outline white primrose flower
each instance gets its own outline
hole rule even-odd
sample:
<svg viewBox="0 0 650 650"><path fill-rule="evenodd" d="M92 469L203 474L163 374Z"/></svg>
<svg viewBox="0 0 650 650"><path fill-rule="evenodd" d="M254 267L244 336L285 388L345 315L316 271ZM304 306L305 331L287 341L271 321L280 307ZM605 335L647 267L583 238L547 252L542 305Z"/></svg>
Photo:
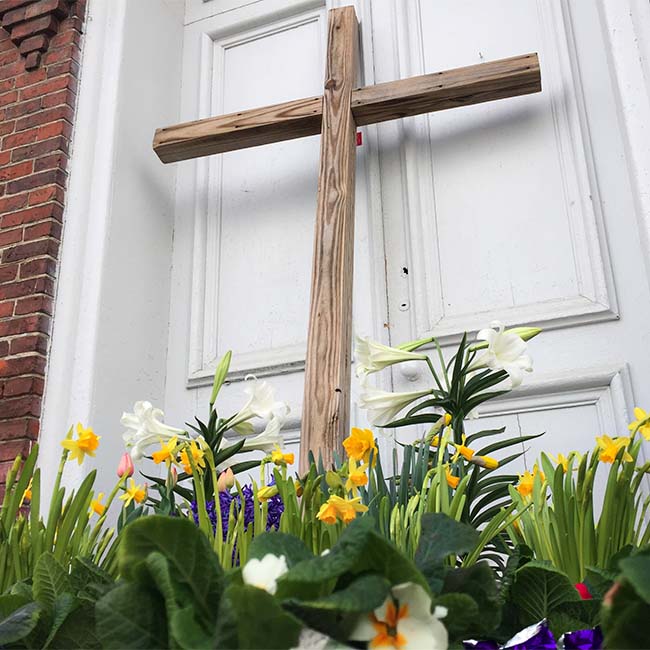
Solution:
<svg viewBox="0 0 650 650"><path fill-rule="evenodd" d="M513 389L522 383L524 371L532 372L532 360L527 353L527 344L517 333L504 331L504 325L499 321L493 321L489 328L481 330L477 336L477 340L487 341L487 350L478 357L470 366L469 371L485 368L489 368L493 370L504 370L508 373Z"/></svg>
<svg viewBox="0 0 650 650"><path fill-rule="evenodd" d="M419 354L391 347L372 341L368 338L363 338L356 336L355 358L356 362L356 373L358 377L379 371L391 365L407 361L426 360L427 356L423 354Z"/></svg>
<svg viewBox="0 0 650 650"><path fill-rule="evenodd" d="M410 650L448 650L448 633L440 619L446 617L447 611L445 607L437 607L431 614L431 598L421 586L414 583L405 583L392 587L391 593L382 605L369 614L365 614L360 617L350 637L353 641L368 641L371 648Z"/></svg>
<svg viewBox="0 0 650 650"><path fill-rule="evenodd" d="M145 448L153 444L158 444L166 442L173 438L184 440L190 440L194 438L183 430L165 424L162 420L164 416L163 411L154 407L149 401L139 401L135 403L133 413L123 412L120 423L128 429L123 434L123 439L130 452L132 458L137 461L143 457Z"/></svg>
<svg viewBox="0 0 650 650"><path fill-rule="evenodd" d="M272 595L276 594L277 588L277 580L282 576L287 573L288 569L287 563L284 555L278 556L271 554L267 554L261 560L257 559L250 559L244 566L242 572L242 578L244 583L266 591Z"/></svg>
<svg viewBox="0 0 650 650"><path fill-rule="evenodd" d="M368 419L373 426L384 426L393 421L399 412L407 406L416 400L432 393L432 389L408 392L390 392L372 387L366 386L360 396L359 401L360 408L368 410Z"/></svg>
<svg viewBox="0 0 650 650"><path fill-rule="evenodd" d="M274 395L274 390L268 382L264 381L260 381L253 375L246 376L246 384L244 391L248 396L248 400L236 415L229 421L229 426L235 430L239 429L243 433L249 433L249 428L242 428L241 425L251 419L257 417L266 420L270 420L274 417L283 418L289 413L289 407L285 402L277 401Z"/></svg>

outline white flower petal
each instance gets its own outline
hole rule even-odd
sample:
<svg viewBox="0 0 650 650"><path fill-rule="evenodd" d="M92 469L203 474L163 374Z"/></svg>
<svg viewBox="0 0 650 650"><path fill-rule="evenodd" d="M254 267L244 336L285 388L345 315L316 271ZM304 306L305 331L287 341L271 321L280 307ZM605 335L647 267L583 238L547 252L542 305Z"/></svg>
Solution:
<svg viewBox="0 0 650 650"><path fill-rule="evenodd" d="M252 559L247 562L243 568L242 573L242 578L244 583L264 590L273 595L277 592L277 580L283 575L287 573L288 569L285 556L276 556L272 554L267 554L261 560L257 559Z"/></svg>

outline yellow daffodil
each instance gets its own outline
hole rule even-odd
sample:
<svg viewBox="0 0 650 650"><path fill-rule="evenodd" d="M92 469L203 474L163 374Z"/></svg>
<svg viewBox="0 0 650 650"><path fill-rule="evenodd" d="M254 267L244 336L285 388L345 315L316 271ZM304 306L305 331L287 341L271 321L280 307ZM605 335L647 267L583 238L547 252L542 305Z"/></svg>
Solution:
<svg viewBox="0 0 650 650"><path fill-rule="evenodd" d="M95 435L91 428L84 428L81 423L77 423L77 439L67 438L61 442L62 446L69 451L69 460L76 460L80 466L86 455L93 457L98 446L100 437Z"/></svg>
<svg viewBox="0 0 650 650"><path fill-rule="evenodd" d="M638 430L645 439L646 440L650 440L650 413L645 412L642 408L636 407L634 410L635 421L631 422L628 427L630 431L634 431Z"/></svg>
<svg viewBox="0 0 650 650"><path fill-rule="evenodd" d="M560 452L557 456L550 455L549 453L549 457L555 462L557 466L562 466L565 473L568 471L569 458Z"/></svg>
<svg viewBox="0 0 650 650"><path fill-rule="evenodd" d="M278 488L275 484L271 486L264 486L257 490L257 495L258 499L262 502L266 501L272 497L278 494Z"/></svg>
<svg viewBox="0 0 650 650"><path fill-rule="evenodd" d="M464 434L462 437L462 444L455 444L455 452L453 460L457 460L460 455L467 460L471 460L475 452L471 449L465 445L466 440L466 436Z"/></svg>
<svg viewBox="0 0 650 650"><path fill-rule="evenodd" d="M165 462L168 468L175 458L176 449L178 445L178 441L177 437L173 437L165 444L161 439L161 446L160 450L153 452L152 457L154 463L159 464Z"/></svg>
<svg viewBox="0 0 650 650"><path fill-rule="evenodd" d="M446 479L448 484L452 489L456 489L461 480L459 476L454 476L448 466L446 469Z"/></svg>
<svg viewBox="0 0 650 650"><path fill-rule="evenodd" d="M345 523L349 523L356 518L357 513L362 513L368 510L367 506L361 504L361 497L356 497L352 499L345 499L333 494L324 505L322 505L317 516L318 519L329 524L334 523L338 517Z"/></svg>
<svg viewBox="0 0 650 650"><path fill-rule="evenodd" d="M304 491L303 485L301 484L299 480L295 480L294 483L295 490L296 494L297 497L301 497Z"/></svg>
<svg viewBox="0 0 650 650"><path fill-rule="evenodd" d="M532 495L535 476L539 474L541 480L545 481L545 476L543 472L539 471L538 467L535 463L532 475L528 470L519 476L519 481L515 489L516 489L523 498L528 498Z"/></svg>
<svg viewBox="0 0 650 650"><path fill-rule="evenodd" d="M289 465L293 464L295 459L293 453L283 453L279 445L276 445L275 449L271 452L271 459L274 464L279 466L282 465Z"/></svg>
<svg viewBox="0 0 650 650"><path fill-rule="evenodd" d="M96 499L93 499L90 504L91 512L93 512L102 517L107 507L103 504L101 502L104 497L104 493L99 493Z"/></svg>
<svg viewBox="0 0 650 650"><path fill-rule="evenodd" d="M205 469L205 452L199 446L195 440L192 440L181 452L179 458L183 468L184 472L191 475L193 471L189 456L188 455L188 448L195 466L200 469Z"/></svg>
<svg viewBox="0 0 650 650"><path fill-rule="evenodd" d="M348 465L348 477L346 481L345 488L348 491L356 492L358 487L366 485L368 482L368 478L366 473L367 465L365 464L358 466L355 461L351 458Z"/></svg>
<svg viewBox="0 0 650 650"><path fill-rule="evenodd" d="M620 437L613 439L606 435L604 435L596 438L597 443L600 450L599 460L610 464L614 462L621 448L626 448L630 443L630 437ZM623 462L629 462L633 461L633 458L626 449L622 457Z"/></svg>
<svg viewBox="0 0 650 650"><path fill-rule="evenodd" d="M22 502L27 501L31 502L32 498L32 483L33 479L30 478L28 485L24 491L22 499Z"/></svg>
<svg viewBox="0 0 650 650"><path fill-rule="evenodd" d="M470 462L486 469L493 470L499 467L499 461L496 459L489 456L478 456L474 455L469 460Z"/></svg>
<svg viewBox="0 0 650 650"><path fill-rule="evenodd" d="M125 502L125 507L131 504L131 502L142 503L147 499L147 490L146 485L144 486L136 485L133 479L129 477L129 487L125 489L125 493L119 498Z"/></svg>
<svg viewBox="0 0 650 650"><path fill-rule="evenodd" d="M375 464L378 452L372 430L353 427L351 431L351 435L343 441L343 445L349 458L359 462L368 463L372 451L373 455L373 466Z"/></svg>

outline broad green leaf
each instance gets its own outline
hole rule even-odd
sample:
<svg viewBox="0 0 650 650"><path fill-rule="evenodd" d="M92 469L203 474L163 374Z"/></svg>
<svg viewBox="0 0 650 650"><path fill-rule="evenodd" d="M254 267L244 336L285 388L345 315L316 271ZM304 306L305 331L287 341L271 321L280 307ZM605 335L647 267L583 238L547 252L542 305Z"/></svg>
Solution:
<svg viewBox="0 0 650 650"><path fill-rule="evenodd" d="M650 604L650 548L644 552L638 553L620 561L619 566L622 573L638 594L647 604Z"/></svg>
<svg viewBox="0 0 650 650"><path fill-rule="evenodd" d="M454 520L442 513L428 513L421 516L421 531L419 544L415 557L416 564L423 572L431 567L437 567L443 564L444 560L451 555L457 555L471 551L478 542L479 534L474 528L468 525Z"/></svg>
<svg viewBox="0 0 650 650"><path fill-rule="evenodd" d="M101 645L96 633L95 626L95 606L88 603L84 603L68 615L51 642L49 647L52 649L61 649L69 650L73 649L86 650L100 648Z"/></svg>
<svg viewBox="0 0 650 650"><path fill-rule="evenodd" d="M103 648L168 648L167 624L165 618L165 609L163 599L151 590L136 584L123 583L108 593L96 603L96 629Z"/></svg>
<svg viewBox="0 0 650 650"><path fill-rule="evenodd" d="M217 558L206 537L193 523L186 519L161 516L149 516L138 519L125 529L118 553L120 572L123 577L131 581L145 580L150 583L151 577L147 581L148 569L146 565L148 555L156 551L165 558L169 566L169 575L174 584L178 601L185 603L194 603L202 618L209 620L217 606L221 588L222 571Z"/></svg>
<svg viewBox="0 0 650 650"><path fill-rule="evenodd" d="M549 564L544 564L532 560L517 571L510 593L510 599L518 609L520 622L522 626L530 625L548 617L551 613L565 604L582 600L574 586L566 575Z"/></svg>
<svg viewBox="0 0 650 650"><path fill-rule="evenodd" d="M0 621L0 647L3 647L23 639L31 633L37 626L42 610L40 605L36 602L30 602L20 607Z"/></svg>
<svg viewBox="0 0 650 650"><path fill-rule="evenodd" d="M0 619L5 618L21 607L29 603L32 599L28 596L16 594L6 594L1 596L0 597Z"/></svg>
<svg viewBox="0 0 650 650"><path fill-rule="evenodd" d="M59 562L54 557L51 553L43 553L35 565L33 580L33 588L34 600L43 606L45 610L52 612L56 598L66 592L72 592L72 587L67 573Z"/></svg>
<svg viewBox="0 0 650 650"><path fill-rule="evenodd" d="M325 610L334 610L346 612L369 612L383 604L389 592L391 584L384 577L373 574L365 574L354 580L344 588L333 592L328 596L319 599L308 601L301 601L297 603L302 607Z"/></svg>
<svg viewBox="0 0 650 650"><path fill-rule="evenodd" d="M51 617L51 625L49 633L42 648L48 648L51 644L59 630L68 617L79 605L79 601L70 593L66 592L58 595L55 599L52 610Z"/></svg>
<svg viewBox="0 0 650 650"><path fill-rule="evenodd" d="M288 566L291 567L300 562L314 557L313 553L307 548L303 541L295 536L278 532L266 532L255 537L250 545L249 554L249 558L262 559L265 555L270 554L277 556L285 556Z"/></svg>
<svg viewBox="0 0 650 650"><path fill-rule="evenodd" d="M231 584L224 593L224 598L229 600L235 613L239 648L255 650L262 648L269 650L292 648L298 646L298 639L302 625L298 619L282 609L278 601L271 595L265 591L251 586Z"/></svg>
<svg viewBox="0 0 650 650"><path fill-rule="evenodd" d="M207 633L197 621L197 615L194 607L191 605L180 609L176 610L170 618L169 623L170 634L176 642L180 648L191 650L210 650L215 647L214 636Z"/></svg>
<svg viewBox="0 0 650 650"><path fill-rule="evenodd" d="M476 622L480 619L481 615L478 605L472 597L463 593L449 593L440 595L436 600L434 604L446 607L448 611L447 615L443 621L452 642L457 640L470 638L472 634L471 630L476 626Z"/></svg>
<svg viewBox="0 0 650 650"><path fill-rule="evenodd" d="M644 602L629 584L622 583L613 596L611 605L603 607L603 617L602 626L604 634L604 647L619 650L635 650L648 647L648 622L650 618L650 605Z"/></svg>

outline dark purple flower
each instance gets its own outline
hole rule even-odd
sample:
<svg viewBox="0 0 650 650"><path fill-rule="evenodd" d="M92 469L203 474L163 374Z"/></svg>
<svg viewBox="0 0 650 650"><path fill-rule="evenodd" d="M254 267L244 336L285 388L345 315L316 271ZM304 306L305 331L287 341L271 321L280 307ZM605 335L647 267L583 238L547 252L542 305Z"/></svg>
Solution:
<svg viewBox="0 0 650 650"><path fill-rule="evenodd" d="M509 640L504 646L504 650L556 650L557 646L554 636L550 630L546 620L542 620L541 622L530 626L521 631Z"/></svg>
<svg viewBox="0 0 650 650"><path fill-rule="evenodd" d="M561 639L564 650L602 650L603 644L603 635L599 626L593 629L580 630L564 634Z"/></svg>

